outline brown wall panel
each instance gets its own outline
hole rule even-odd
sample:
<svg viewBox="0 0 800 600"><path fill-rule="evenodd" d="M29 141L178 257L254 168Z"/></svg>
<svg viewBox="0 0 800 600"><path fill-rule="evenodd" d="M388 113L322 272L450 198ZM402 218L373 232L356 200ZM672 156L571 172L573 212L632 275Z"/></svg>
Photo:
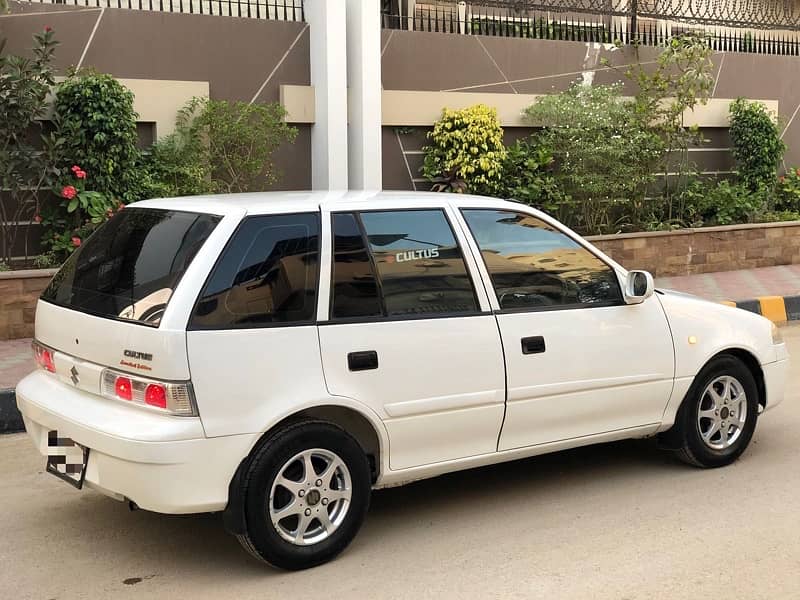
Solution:
<svg viewBox="0 0 800 600"><path fill-rule="evenodd" d="M36 11L36 14L15 12L11 15L0 18L0 37L6 38L7 42L4 52L10 54L19 54L32 57L31 50L34 44L33 34L40 32L47 26L54 28L54 37L59 43L52 63L59 73L63 73L70 67L78 63L89 36L100 13L98 9L65 11L58 14L52 14Z"/></svg>

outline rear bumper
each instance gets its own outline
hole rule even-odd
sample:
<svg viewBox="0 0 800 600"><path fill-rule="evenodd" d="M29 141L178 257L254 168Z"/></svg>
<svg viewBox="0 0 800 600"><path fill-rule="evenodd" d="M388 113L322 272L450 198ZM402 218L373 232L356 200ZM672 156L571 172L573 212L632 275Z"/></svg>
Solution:
<svg viewBox="0 0 800 600"><path fill-rule="evenodd" d="M766 391L766 403L765 410L769 410L780 404L784 397L785 386L788 375L789 367L789 358L783 358L782 360L762 365L763 372Z"/></svg>
<svg viewBox="0 0 800 600"><path fill-rule="evenodd" d="M143 509L165 513L179 514L222 510L227 505L229 484L239 464L249 452L257 437L251 434L213 438L205 438L199 418L164 416L117 403L66 386L46 373L38 371L23 379L17 387L17 402L29 435L40 452L46 456L48 432L55 429L60 437L67 437L90 449L84 484L117 499L130 499Z"/></svg>

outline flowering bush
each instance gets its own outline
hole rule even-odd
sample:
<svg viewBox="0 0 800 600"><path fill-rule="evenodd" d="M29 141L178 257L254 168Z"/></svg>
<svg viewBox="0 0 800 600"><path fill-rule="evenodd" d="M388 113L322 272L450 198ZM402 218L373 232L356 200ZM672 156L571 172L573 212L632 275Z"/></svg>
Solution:
<svg viewBox="0 0 800 600"><path fill-rule="evenodd" d="M121 210L124 205L109 195L86 189L88 177L87 172L77 165L73 165L69 170L70 174L66 180L61 182L52 190L59 197L53 201L42 202L41 212L33 217L33 221L43 225L42 245L48 250L48 254L56 261L62 260L81 245L82 241L117 211Z"/></svg>

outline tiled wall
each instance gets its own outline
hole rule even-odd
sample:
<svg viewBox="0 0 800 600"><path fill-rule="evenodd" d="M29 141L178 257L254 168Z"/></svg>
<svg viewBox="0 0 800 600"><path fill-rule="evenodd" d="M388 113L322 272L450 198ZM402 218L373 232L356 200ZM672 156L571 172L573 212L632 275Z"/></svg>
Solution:
<svg viewBox="0 0 800 600"><path fill-rule="evenodd" d="M0 341L11 339L32 337L34 332L34 316L37 299L49 282L56 270L38 270L30 271L0 272Z"/></svg>
<svg viewBox="0 0 800 600"><path fill-rule="evenodd" d="M590 241L628 269L644 269L659 277L705 273L800 263L800 222L744 225L683 230L672 232L653 232L589 237Z"/></svg>

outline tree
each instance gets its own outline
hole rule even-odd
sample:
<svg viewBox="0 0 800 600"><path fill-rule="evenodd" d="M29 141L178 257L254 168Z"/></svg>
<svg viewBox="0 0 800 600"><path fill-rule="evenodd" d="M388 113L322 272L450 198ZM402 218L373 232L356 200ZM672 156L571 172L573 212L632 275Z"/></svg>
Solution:
<svg viewBox="0 0 800 600"><path fill-rule="evenodd" d="M17 224L31 219L34 214L40 191L49 189L61 172L55 167L57 156L63 142L56 133L44 131L41 120L45 114L47 96L55 80L51 63L57 42L50 26L34 35L35 45L32 58L4 54L5 41L0 41L0 188L0 232L2 239L0 246L0 261L9 263L19 235L26 230Z"/></svg>

